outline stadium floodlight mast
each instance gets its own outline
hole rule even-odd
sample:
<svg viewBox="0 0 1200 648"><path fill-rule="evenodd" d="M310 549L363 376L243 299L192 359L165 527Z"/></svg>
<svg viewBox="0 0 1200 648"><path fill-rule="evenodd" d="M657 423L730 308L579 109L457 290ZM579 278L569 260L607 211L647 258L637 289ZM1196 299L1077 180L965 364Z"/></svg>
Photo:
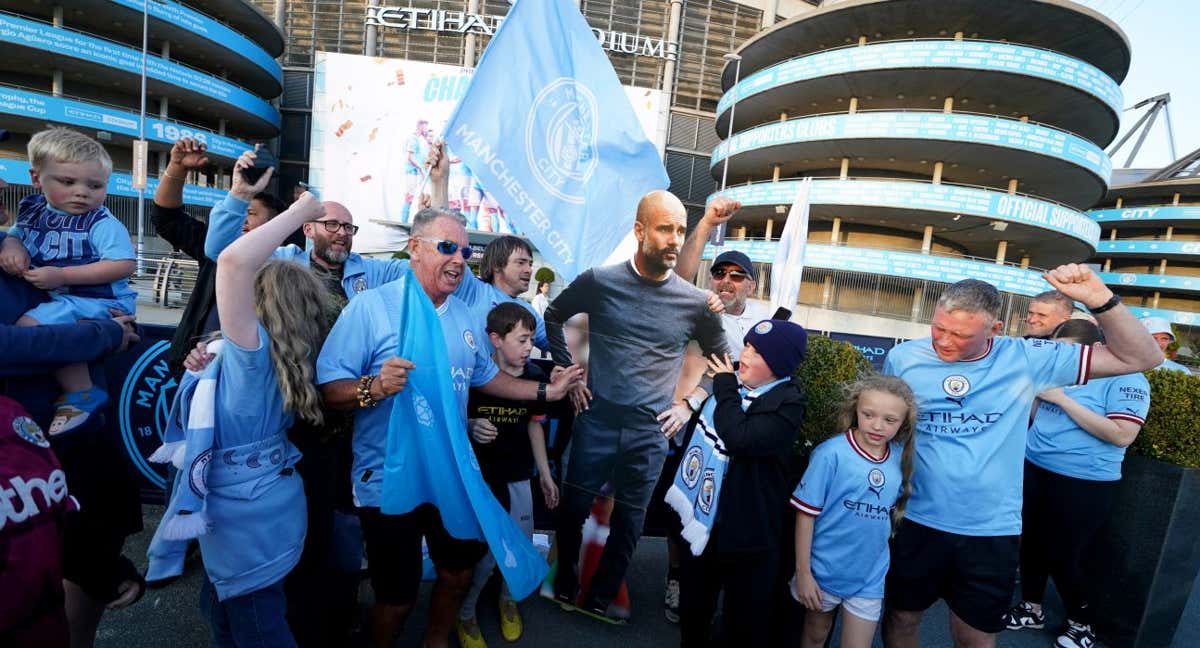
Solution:
<svg viewBox="0 0 1200 648"><path fill-rule="evenodd" d="M722 56L727 63L734 63L734 79L732 87L733 94L730 109L729 120L725 142L727 148L723 162L723 166L720 189L722 192L726 189L728 169L730 155L729 148L733 132L736 106L738 98L738 83L740 79L740 64L743 57L733 52L729 52ZM721 223L714 232L713 244L718 247L723 246L725 235L725 223Z"/></svg>

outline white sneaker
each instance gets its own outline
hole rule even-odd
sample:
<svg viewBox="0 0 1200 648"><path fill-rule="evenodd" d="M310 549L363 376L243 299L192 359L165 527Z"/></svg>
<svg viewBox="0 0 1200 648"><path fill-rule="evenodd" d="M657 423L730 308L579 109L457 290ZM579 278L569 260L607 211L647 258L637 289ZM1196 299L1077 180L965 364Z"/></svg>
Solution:
<svg viewBox="0 0 1200 648"><path fill-rule="evenodd" d="M1068 620L1068 626L1065 632L1056 639L1055 645L1059 648L1094 648L1096 645L1096 638L1089 624L1082 624Z"/></svg>

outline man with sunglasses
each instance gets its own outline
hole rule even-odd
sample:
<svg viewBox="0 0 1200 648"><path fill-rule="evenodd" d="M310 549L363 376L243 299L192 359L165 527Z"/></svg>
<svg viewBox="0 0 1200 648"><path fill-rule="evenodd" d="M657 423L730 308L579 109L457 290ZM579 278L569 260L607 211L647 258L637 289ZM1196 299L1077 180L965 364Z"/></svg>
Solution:
<svg viewBox="0 0 1200 648"><path fill-rule="evenodd" d="M727 250L716 257L710 271L710 288L721 300L724 310L721 315L724 332L731 351L731 359L739 360L745 336L754 325L771 316L758 302L752 302L747 299L757 289L756 272L752 262L745 253L735 250Z"/></svg>

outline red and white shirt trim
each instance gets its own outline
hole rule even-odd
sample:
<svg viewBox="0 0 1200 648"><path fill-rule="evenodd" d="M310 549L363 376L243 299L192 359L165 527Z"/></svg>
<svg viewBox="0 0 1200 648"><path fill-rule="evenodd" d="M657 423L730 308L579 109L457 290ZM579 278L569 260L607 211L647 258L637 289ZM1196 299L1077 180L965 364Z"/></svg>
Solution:
<svg viewBox="0 0 1200 648"><path fill-rule="evenodd" d="M1090 376L1093 347L1089 345L1080 345L1080 355L1079 368L1075 383L1077 385L1086 385Z"/></svg>
<svg viewBox="0 0 1200 648"><path fill-rule="evenodd" d="M1141 426L1145 425L1145 420L1137 415L1126 412L1115 412L1106 414L1106 418L1113 420L1120 420L1133 422Z"/></svg>
<svg viewBox="0 0 1200 648"><path fill-rule="evenodd" d="M819 516L823 509L819 507L811 505L801 500L793 495L790 500L792 507L805 514L814 517Z"/></svg>
<svg viewBox="0 0 1200 648"><path fill-rule="evenodd" d="M857 442L851 430L847 430L845 435L849 443L854 450L858 454L863 458L872 463L879 464L886 462L890 456L890 445L885 445L885 452L883 457L877 459L864 450Z"/></svg>

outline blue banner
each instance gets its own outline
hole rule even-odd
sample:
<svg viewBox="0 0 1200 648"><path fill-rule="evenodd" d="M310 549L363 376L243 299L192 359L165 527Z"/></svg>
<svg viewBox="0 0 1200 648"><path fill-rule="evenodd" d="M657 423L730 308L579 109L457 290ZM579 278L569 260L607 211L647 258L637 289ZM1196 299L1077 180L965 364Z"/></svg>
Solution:
<svg viewBox="0 0 1200 648"><path fill-rule="evenodd" d="M187 184L183 187L184 204L211 207L224 198L228 192L224 190ZM0 179L11 184L30 184L30 164L25 161L0 159ZM137 197L137 190L132 187L132 177L128 174L113 172L110 177L108 195L131 197ZM154 193L158 185L158 178L148 178L146 195L149 199Z"/></svg>
<svg viewBox="0 0 1200 648"><path fill-rule="evenodd" d="M921 69L960 69L990 71L1041 78L1077 88L1102 100L1117 116L1123 111L1123 94L1118 84L1101 70L1079 59L1038 48L996 42L935 40L877 43L826 51L785 61L749 75L724 94L717 105L717 115L724 113L732 103L735 92L739 102L762 91L816 78L841 76L855 72L912 68Z"/></svg>
<svg viewBox="0 0 1200 648"><path fill-rule="evenodd" d="M830 332L829 337L834 340L847 342L854 346L872 365L876 371L881 371L887 354L896 343L896 339L873 336L860 335L836 332Z"/></svg>
<svg viewBox="0 0 1200 648"><path fill-rule="evenodd" d="M0 14L0 38L9 46L23 46L110 67L135 75L141 73L141 51L80 33L7 14ZM182 65L164 60L155 55L147 56L146 68L148 77L206 96L238 108L276 127L280 125L280 116L277 110L263 99L235 85L216 77Z"/></svg>
<svg viewBox="0 0 1200 648"><path fill-rule="evenodd" d="M1114 286L1138 287L1159 290L1174 290L1192 292L1200 291L1200 277L1188 276L1117 272L1102 272L1097 274L1106 284Z"/></svg>
<svg viewBox="0 0 1200 648"><path fill-rule="evenodd" d="M0 86L0 113L25 117L123 134L136 138L138 134L138 114L118 109L30 91ZM222 136L200 128L162 120L146 116L146 139L171 144L181 138L192 138L207 145L208 154L231 159L235 159L254 146L235 139Z"/></svg>
<svg viewBox="0 0 1200 648"><path fill-rule="evenodd" d="M730 151L735 156L742 152L793 143L850 139L903 139L940 140L1003 147L1053 157L1087 169L1107 184L1111 177L1111 161L1104 151L1088 140L1067 132L1041 125L996 117L936 112L872 112L853 113L799 118L765 125L741 132L720 144L713 152L710 166L715 169Z"/></svg>
<svg viewBox="0 0 1200 648"><path fill-rule="evenodd" d="M632 226L638 201L650 190L667 188L669 180L655 146L648 141L611 64L582 15L568 0L545 0L515 3L485 51L467 91L446 126L446 142L495 196L510 220L530 238L552 267L569 281L585 269L605 261Z"/></svg>
<svg viewBox="0 0 1200 648"><path fill-rule="evenodd" d="M1188 220L1200 220L1200 206L1147 206L1141 207L1106 209L1088 211L1088 215L1098 222L1106 223L1136 221L1165 221Z"/></svg>
<svg viewBox="0 0 1200 648"><path fill-rule="evenodd" d="M817 245L808 243L805 261L806 267L838 270L951 283L968 278L980 279L992 284L1001 291L1032 296L1051 288L1041 275L1041 271L983 261L928 255L917 253L843 246ZM724 250L734 249L744 252L755 262L773 263L777 241L727 239L723 248L705 247L702 258L711 259Z"/></svg>
<svg viewBox="0 0 1200 648"><path fill-rule="evenodd" d="M1060 204L1000 191L953 185L910 181L817 179L812 182L811 205L837 205L883 207L911 211L932 211L1004 221L1041 228L1078 239L1095 248L1100 234L1100 226L1085 214ZM709 202L719 195L729 196L747 206L790 205L796 195L799 180L786 180L733 187L709 197Z"/></svg>
<svg viewBox="0 0 1200 648"><path fill-rule="evenodd" d="M1172 323L1177 324L1192 326L1200 325L1200 312L1193 312L1150 308L1127 304L1128 308L1137 318L1142 319L1149 317L1161 317Z"/></svg>
<svg viewBox="0 0 1200 648"><path fill-rule="evenodd" d="M1200 241L1133 240L1100 241L1097 247L1097 254L1110 254L1119 255L1124 254L1151 255L1157 254L1174 256L1185 255L1200 255Z"/></svg>

